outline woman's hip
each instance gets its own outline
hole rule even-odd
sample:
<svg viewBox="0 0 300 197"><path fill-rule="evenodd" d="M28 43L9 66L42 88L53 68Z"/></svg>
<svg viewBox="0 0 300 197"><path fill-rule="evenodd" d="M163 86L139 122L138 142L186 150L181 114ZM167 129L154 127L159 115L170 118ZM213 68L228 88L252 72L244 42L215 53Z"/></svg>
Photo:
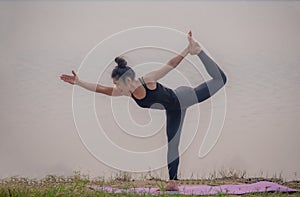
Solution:
<svg viewBox="0 0 300 197"><path fill-rule="evenodd" d="M186 108L194 104L198 103L198 99L195 91L194 88L193 88L189 86L180 86L176 88L175 87L174 91L179 101L181 109L182 108Z"/></svg>

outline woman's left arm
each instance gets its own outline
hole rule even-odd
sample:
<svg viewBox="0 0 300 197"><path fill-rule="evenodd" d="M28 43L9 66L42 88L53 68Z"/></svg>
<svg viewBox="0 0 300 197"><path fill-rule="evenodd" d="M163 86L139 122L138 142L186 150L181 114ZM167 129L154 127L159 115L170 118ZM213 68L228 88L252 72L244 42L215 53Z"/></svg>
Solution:
<svg viewBox="0 0 300 197"><path fill-rule="evenodd" d="M189 54L189 49L187 46L181 53L172 58L164 65L160 68L152 71L144 75L146 76L142 77L144 78L145 82L151 82L156 81L163 77L169 72L178 66L179 64L184 58L186 56Z"/></svg>

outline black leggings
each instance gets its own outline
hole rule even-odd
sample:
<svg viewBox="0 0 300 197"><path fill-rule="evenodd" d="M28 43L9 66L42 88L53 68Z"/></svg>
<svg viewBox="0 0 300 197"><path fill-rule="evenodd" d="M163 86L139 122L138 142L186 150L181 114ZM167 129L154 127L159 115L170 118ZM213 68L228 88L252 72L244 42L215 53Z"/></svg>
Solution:
<svg viewBox="0 0 300 197"><path fill-rule="evenodd" d="M214 61L202 50L197 56L198 56L203 63L207 72L213 78L193 88L188 86L181 86L176 88L175 91L176 94L179 99L181 105L180 109L170 109L166 110L166 119L167 123L166 127L167 131L168 145L167 160L168 164L169 178L171 180L178 180L177 174L178 170L179 160L179 153L178 148L180 140L180 136L183 123L187 108L197 103L199 103L209 98L215 94L219 89L223 87L227 80L227 79L224 73Z"/></svg>

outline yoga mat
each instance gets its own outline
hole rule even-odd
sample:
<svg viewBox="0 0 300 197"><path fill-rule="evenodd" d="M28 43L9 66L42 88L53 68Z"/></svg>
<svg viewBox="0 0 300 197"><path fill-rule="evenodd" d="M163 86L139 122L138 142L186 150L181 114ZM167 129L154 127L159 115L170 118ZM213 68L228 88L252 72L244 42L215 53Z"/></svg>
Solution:
<svg viewBox="0 0 300 197"><path fill-rule="evenodd" d="M199 185L183 185L179 186L179 191L155 191L159 188L154 187L150 188L139 188L119 189L110 187L93 185L87 185L87 187L93 190L104 191L115 193L123 193L121 192L128 193L132 192L139 193L146 193L159 194L166 193L170 194L203 195L212 195L216 194L220 192L228 194L244 194L254 192L273 192L278 191L291 193L294 192L298 192L299 190L286 187L287 186L280 185L276 183L267 181L259 181L259 182L248 184L226 184L217 186Z"/></svg>

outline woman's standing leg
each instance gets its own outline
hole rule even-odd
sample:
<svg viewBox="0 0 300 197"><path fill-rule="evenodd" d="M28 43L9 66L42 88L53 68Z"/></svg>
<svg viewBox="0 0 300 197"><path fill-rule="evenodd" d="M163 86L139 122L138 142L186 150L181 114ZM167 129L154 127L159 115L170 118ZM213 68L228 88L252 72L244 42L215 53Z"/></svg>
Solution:
<svg viewBox="0 0 300 197"><path fill-rule="evenodd" d="M197 55L203 63L208 74L213 78L201 84L194 88L199 103L211 97L212 96L220 89L224 86L227 80L226 76L225 74L215 62L202 50L197 54Z"/></svg>
<svg viewBox="0 0 300 197"><path fill-rule="evenodd" d="M166 110L166 122L167 122L166 126L168 142L167 160L168 164L169 179L172 180L178 180L177 173L178 173L179 159L179 149L178 151L179 146L181 131L184 119L186 113L186 109L179 109L177 110Z"/></svg>

